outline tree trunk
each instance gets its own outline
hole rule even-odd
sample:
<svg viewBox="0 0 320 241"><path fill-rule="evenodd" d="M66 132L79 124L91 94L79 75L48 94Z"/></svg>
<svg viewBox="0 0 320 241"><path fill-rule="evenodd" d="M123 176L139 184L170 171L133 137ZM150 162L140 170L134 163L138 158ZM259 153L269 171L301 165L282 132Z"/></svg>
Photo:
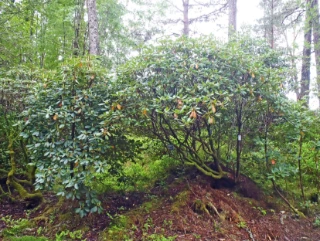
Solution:
<svg viewBox="0 0 320 241"><path fill-rule="evenodd" d="M235 182L237 182L240 175L240 164L241 160L242 144L242 112L243 104L242 100L238 102L235 112L236 112L237 124L237 137L236 156L236 165L235 178Z"/></svg>
<svg viewBox="0 0 320 241"><path fill-rule="evenodd" d="M265 126L264 135L264 148L265 160L266 168L269 172L270 171L269 156L268 151L269 153L268 146L268 140L269 124L269 118L270 114L269 103L267 106L267 109L264 120L264 128Z"/></svg>
<svg viewBox="0 0 320 241"><path fill-rule="evenodd" d="M98 22L96 4L96 0L87 0L88 19L89 33L89 54L95 55L99 55L99 41L98 26Z"/></svg>
<svg viewBox="0 0 320 241"><path fill-rule="evenodd" d="M312 23L311 8L311 4L310 0L306 0L306 12L304 28L304 44L303 48L302 67L301 74L300 89L300 93L298 99L300 100L305 97L306 99L306 105L308 105L309 96L310 84L310 72L311 60L310 62L311 56L311 43L312 27L311 29Z"/></svg>
<svg viewBox="0 0 320 241"><path fill-rule="evenodd" d="M305 202L305 197L303 184L302 171L301 163L302 155L302 150L303 138L304 134L302 130L300 130L299 147L298 162L299 178L299 183L302 197Z"/></svg>
<svg viewBox="0 0 320 241"><path fill-rule="evenodd" d="M236 31L237 29L237 0L228 0L229 10L229 19L228 30L228 34L229 40Z"/></svg>
<svg viewBox="0 0 320 241"><path fill-rule="evenodd" d="M318 90L318 98L320 101L320 42L319 44L320 36L320 24L319 17L320 19L319 12L319 5L318 0L313 0L312 5L312 24L313 32L314 50L315 54L316 70L316 78Z"/></svg>
<svg viewBox="0 0 320 241"><path fill-rule="evenodd" d="M271 0L271 16L270 31L270 40L269 38L270 44L270 46L273 50L275 46L274 43L275 43L274 36L274 10L275 6L274 5L274 0Z"/></svg>
<svg viewBox="0 0 320 241"><path fill-rule="evenodd" d="M182 0L183 6L183 17L184 15L183 22L184 23L183 34L185 36L189 36L189 17L188 13L189 9L189 0Z"/></svg>
<svg viewBox="0 0 320 241"><path fill-rule="evenodd" d="M75 14L74 21L74 34L75 34L73 42L73 55L75 56L79 56L80 52L80 37L81 23L83 20L83 16L84 0L78 0L77 2L77 6L75 8L74 16Z"/></svg>

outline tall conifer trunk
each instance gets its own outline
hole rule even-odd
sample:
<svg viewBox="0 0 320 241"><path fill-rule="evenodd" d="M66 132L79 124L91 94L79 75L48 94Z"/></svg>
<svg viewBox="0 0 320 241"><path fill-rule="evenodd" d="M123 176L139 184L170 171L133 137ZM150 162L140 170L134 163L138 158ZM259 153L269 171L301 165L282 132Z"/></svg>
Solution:
<svg viewBox="0 0 320 241"><path fill-rule="evenodd" d="M237 28L237 0L228 0L229 14L228 34L229 39L230 39L232 35L236 32Z"/></svg>
<svg viewBox="0 0 320 241"><path fill-rule="evenodd" d="M184 22L183 35L185 36L189 36L189 0L182 0L183 6L183 24Z"/></svg>
<svg viewBox="0 0 320 241"><path fill-rule="evenodd" d="M319 12L319 5L318 0L313 0L312 5L312 24L313 34L314 50L315 54L316 70L316 76L318 92L318 98L320 101L320 41L319 43L320 37L320 22L319 17L320 19Z"/></svg>
<svg viewBox="0 0 320 241"><path fill-rule="evenodd" d="M80 40L81 24L83 20L84 10L84 0L76 0L76 5L74 13L74 31L73 50L73 55L75 56L79 56L80 52Z"/></svg>
<svg viewBox="0 0 320 241"><path fill-rule="evenodd" d="M306 0L306 13L304 27L304 42L303 51L302 64L301 75L300 88L300 92L298 98L299 100L305 97L306 99L306 105L308 105L310 86L310 78L311 56L311 47L312 25L312 13L311 9L312 5L310 0Z"/></svg>
<svg viewBox="0 0 320 241"><path fill-rule="evenodd" d="M95 55L99 55L99 41L98 26L98 22L96 4L96 0L87 0L88 21L89 31L89 54Z"/></svg>

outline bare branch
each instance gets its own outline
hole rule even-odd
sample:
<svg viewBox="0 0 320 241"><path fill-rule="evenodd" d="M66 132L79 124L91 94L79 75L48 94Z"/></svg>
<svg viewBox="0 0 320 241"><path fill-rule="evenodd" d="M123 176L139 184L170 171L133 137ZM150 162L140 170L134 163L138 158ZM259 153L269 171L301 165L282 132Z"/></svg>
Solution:
<svg viewBox="0 0 320 241"><path fill-rule="evenodd" d="M193 18L189 20L189 23L192 24L194 22L200 21L207 20L212 16L222 12L227 6L227 4L224 5L218 9L215 10L207 14L199 16L200 17Z"/></svg>

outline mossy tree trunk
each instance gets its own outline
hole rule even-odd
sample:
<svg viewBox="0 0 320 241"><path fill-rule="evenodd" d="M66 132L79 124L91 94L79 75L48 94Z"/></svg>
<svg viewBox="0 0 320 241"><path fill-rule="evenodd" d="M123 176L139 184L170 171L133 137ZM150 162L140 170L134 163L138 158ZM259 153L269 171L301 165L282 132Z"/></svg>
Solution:
<svg viewBox="0 0 320 241"><path fill-rule="evenodd" d="M8 191L11 198L13 198L12 194L10 190L13 189L17 191L22 200L28 202L28 206L34 207L35 206L39 205L43 200L43 196L41 192L34 192L33 184L35 177L35 172L36 168L32 167L28 170L27 171L27 175L26 175L29 180L23 179L22 180L17 178L16 176L17 168L17 163L15 158L14 143L14 138L12 132L9 132L8 136L8 147L9 159L11 167L11 168L7 175L7 179L6 183L8 187ZM31 191L30 193L26 187L30 187ZM3 192L5 191L1 188Z"/></svg>

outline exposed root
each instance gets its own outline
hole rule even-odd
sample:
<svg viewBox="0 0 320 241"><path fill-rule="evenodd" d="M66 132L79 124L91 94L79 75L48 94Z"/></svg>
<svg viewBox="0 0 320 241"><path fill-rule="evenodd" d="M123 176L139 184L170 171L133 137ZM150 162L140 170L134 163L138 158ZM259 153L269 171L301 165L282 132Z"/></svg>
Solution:
<svg viewBox="0 0 320 241"><path fill-rule="evenodd" d="M43 197L42 193L38 192L34 193L30 193L19 183L12 178L10 179L8 183L11 186L16 190L17 190L21 198L25 201L27 201L27 208L33 208L37 206L42 203L43 199Z"/></svg>
<svg viewBox="0 0 320 241"><path fill-rule="evenodd" d="M19 183L22 184L23 184L32 188L33 188L33 185L30 181L26 180L22 180L15 177L14 176L14 180Z"/></svg>
<svg viewBox="0 0 320 241"><path fill-rule="evenodd" d="M209 176L215 179L219 179L227 175L228 174L221 169L221 168L217 171L214 170L209 167L205 164L200 165L195 162L187 161L184 163L190 166L194 166L201 172L207 176Z"/></svg>
<svg viewBox="0 0 320 241"><path fill-rule="evenodd" d="M42 222L42 221L46 223L50 220L49 219L48 217L56 210L59 210L63 204L64 198L59 198L59 201L53 206L47 206L42 215L35 218L34 219L35 222ZM41 206L41 205L45 205L45 202L43 202L38 208L42 207Z"/></svg>
<svg viewBox="0 0 320 241"><path fill-rule="evenodd" d="M248 233L250 238L251 238L252 241L256 241L255 240L251 231L247 226L246 228L244 228Z"/></svg>
<svg viewBox="0 0 320 241"><path fill-rule="evenodd" d="M3 189L1 185L0 186L0 200L4 197L8 197L9 196Z"/></svg>
<svg viewBox="0 0 320 241"><path fill-rule="evenodd" d="M3 189L1 185L0 186L0 194L2 195L7 193L3 190Z"/></svg>
<svg viewBox="0 0 320 241"><path fill-rule="evenodd" d="M217 213L217 216L221 219L222 219L216 207L210 202L209 203L208 201L207 206L212 209L215 213L216 215Z"/></svg>
<svg viewBox="0 0 320 241"><path fill-rule="evenodd" d="M33 222L39 223L43 222L47 224L49 222L49 218L44 215L40 215L42 216L39 216L33 219L35 221Z"/></svg>
<svg viewBox="0 0 320 241"><path fill-rule="evenodd" d="M198 199L193 203L193 208L194 212L199 213L205 213L210 217L211 217L215 214L221 219L222 219L216 207L210 202L203 202L202 200Z"/></svg>
<svg viewBox="0 0 320 241"><path fill-rule="evenodd" d="M276 191L277 193L285 203L289 206L291 210L299 216L299 217L306 218L306 216L292 205L281 193L278 189L275 183L275 181L272 181L273 185L273 187Z"/></svg>

